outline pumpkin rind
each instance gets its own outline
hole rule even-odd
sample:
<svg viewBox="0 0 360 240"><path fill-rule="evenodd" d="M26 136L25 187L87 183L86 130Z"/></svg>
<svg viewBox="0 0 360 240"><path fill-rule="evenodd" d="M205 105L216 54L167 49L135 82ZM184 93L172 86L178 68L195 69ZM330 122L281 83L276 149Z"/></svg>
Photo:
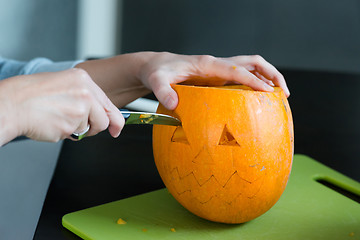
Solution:
<svg viewBox="0 0 360 240"><path fill-rule="evenodd" d="M179 102L177 107L174 111L170 111L159 105L157 112L177 117L183 122L181 127L154 125L153 132L153 149L155 162L159 173L166 187L179 203L191 212L203 218L213 221L227 223L241 223L254 219L267 211L278 201L286 186L291 169L293 153L293 123L289 104L283 92L277 87L274 92L260 92L241 85L220 87L204 87L181 85L172 86L179 96Z"/></svg>

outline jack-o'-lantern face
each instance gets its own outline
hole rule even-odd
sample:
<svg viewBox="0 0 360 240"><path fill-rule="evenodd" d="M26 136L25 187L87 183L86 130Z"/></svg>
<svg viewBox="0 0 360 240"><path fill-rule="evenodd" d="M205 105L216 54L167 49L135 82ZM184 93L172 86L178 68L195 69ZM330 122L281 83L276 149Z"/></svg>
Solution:
<svg viewBox="0 0 360 240"><path fill-rule="evenodd" d="M279 198L285 188L291 168L293 152L293 129L291 113L287 100L283 92L278 88L272 93L254 91L244 86L208 87L200 87L181 85L173 86L179 97L179 103L175 111L169 111L159 105L158 112L172 115L179 118L182 122L182 126L154 126L153 135L153 146L155 162L161 177L171 194L188 210L199 216L213 221L229 223L239 223L248 221L262 214L271 208Z"/></svg>

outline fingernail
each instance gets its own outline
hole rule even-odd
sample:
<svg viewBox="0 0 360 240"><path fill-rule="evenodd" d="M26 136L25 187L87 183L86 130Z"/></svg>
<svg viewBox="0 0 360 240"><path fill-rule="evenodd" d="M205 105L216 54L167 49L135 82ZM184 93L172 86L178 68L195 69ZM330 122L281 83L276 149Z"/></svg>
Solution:
<svg viewBox="0 0 360 240"><path fill-rule="evenodd" d="M121 132L121 130L116 132L115 131L112 135L114 139L115 138L119 137L119 136Z"/></svg>
<svg viewBox="0 0 360 240"><path fill-rule="evenodd" d="M115 138L119 137L119 134L120 136L122 130L121 128L119 129L114 126L110 126L108 130L110 134L113 138Z"/></svg>
<svg viewBox="0 0 360 240"><path fill-rule="evenodd" d="M289 97L290 95L290 93L288 89L286 89L286 96Z"/></svg>
<svg viewBox="0 0 360 240"><path fill-rule="evenodd" d="M112 134L113 139L114 138L118 138L120 136L121 132L120 130L119 132L118 132L114 134Z"/></svg>
<svg viewBox="0 0 360 240"><path fill-rule="evenodd" d="M117 133L114 138L118 138L120 136L121 132L121 131Z"/></svg>
<svg viewBox="0 0 360 240"><path fill-rule="evenodd" d="M264 84L265 87L267 91L274 91L274 88L267 84Z"/></svg>

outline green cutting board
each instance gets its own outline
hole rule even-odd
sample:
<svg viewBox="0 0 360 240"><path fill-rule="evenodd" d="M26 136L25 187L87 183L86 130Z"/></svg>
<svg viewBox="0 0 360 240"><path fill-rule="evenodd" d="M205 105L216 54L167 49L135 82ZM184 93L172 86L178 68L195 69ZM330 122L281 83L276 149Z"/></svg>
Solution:
<svg viewBox="0 0 360 240"><path fill-rule="evenodd" d="M303 155L295 155L291 175L286 190L276 205L263 215L247 223L232 225L216 223L202 219L192 214L185 209L164 189L136 196L91 208L68 214L63 217L63 226L84 239L104 239L108 240L131 239L189 239L193 240L200 239L219 239L223 240L232 239L247 239L251 240L264 239L300 239L304 240L313 239L339 240L348 239L360 239L360 205L357 201L353 200L318 182L317 180L324 180L340 187L354 194L358 199L360 195L360 183L350 179L343 175ZM127 223L123 225L116 224L120 217Z"/></svg>

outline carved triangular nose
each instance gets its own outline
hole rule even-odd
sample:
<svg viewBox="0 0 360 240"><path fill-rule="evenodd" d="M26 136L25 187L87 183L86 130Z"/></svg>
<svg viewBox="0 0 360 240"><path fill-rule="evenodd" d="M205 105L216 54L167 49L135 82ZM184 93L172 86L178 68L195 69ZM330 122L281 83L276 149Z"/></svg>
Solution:
<svg viewBox="0 0 360 240"><path fill-rule="evenodd" d="M240 145L236 140L233 135L229 130L226 124L223 130L222 134L219 141L219 145L237 146L241 146Z"/></svg>
<svg viewBox="0 0 360 240"><path fill-rule="evenodd" d="M177 142L187 144L189 144L188 140L185 134L185 132L182 126L178 126L175 130L171 139L172 142Z"/></svg>

